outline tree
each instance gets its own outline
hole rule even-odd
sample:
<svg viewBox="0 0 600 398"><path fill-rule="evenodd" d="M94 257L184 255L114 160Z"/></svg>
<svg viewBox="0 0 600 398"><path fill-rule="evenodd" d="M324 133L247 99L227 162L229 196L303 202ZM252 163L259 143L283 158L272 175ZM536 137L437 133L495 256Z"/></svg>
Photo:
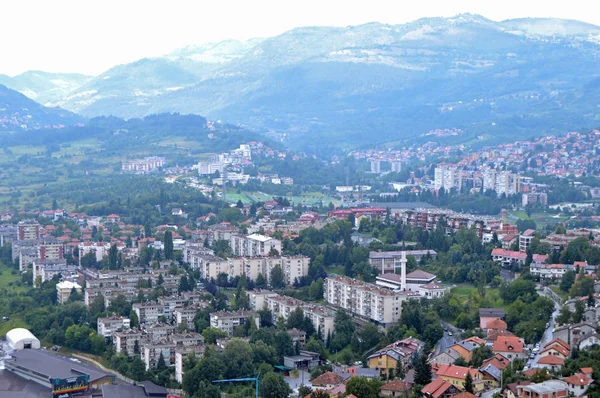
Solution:
<svg viewBox="0 0 600 398"><path fill-rule="evenodd" d="M556 322L560 325L568 324L571 322L572 314L568 306L564 305L566 306L561 307L560 310L559 314L556 318Z"/></svg>
<svg viewBox="0 0 600 398"><path fill-rule="evenodd" d="M260 380L259 388L261 397L268 398L286 398L292 393L291 389L280 374L269 372Z"/></svg>
<svg viewBox="0 0 600 398"><path fill-rule="evenodd" d="M464 385L465 391L470 393L473 394L474 394L473 378L469 370L467 373L465 377L465 381Z"/></svg>
<svg viewBox="0 0 600 398"><path fill-rule="evenodd" d="M168 230L165 232L164 239L164 248L165 258L169 260L173 259L173 239L172 232Z"/></svg>
<svg viewBox="0 0 600 398"><path fill-rule="evenodd" d="M265 288L267 285L267 283L262 273L259 273L256 279L255 284L256 288Z"/></svg>
<svg viewBox="0 0 600 398"><path fill-rule="evenodd" d="M559 286L561 290L565 292L569 292L570 288L574 284L575 280L575 273L576 272L568 270L562 277Z"/></svg>
<svg viewBox="0 0 600 398"><path fill-rule="evenodd" d="M253 364L253 356L252 349L249 343L239 339L234 338L226 344L223 353L224 358L226 358L224 369L224 377L229 378L245 377L248 375L252 374L254 369Z"/></svg>
<svg viewBox="0 0 600 398"><path fill-rule="evenodd" d="M346 384L346 393L355 395L358 398L378 398L380 388L383 384L382 380L377 378L369 379L363 376L358 377L354 377L350 378Z"/></svg>
<svg viewBox="0 0 600 398"><path fill-rule="evenodd" d="M162 352L161 351L159 358L157 362L156 368L159 372L163 371L167 369L167 365L166 364L165 359ZM137 343L137 340L136 341Z"/></svg>
<svg viewBox="0 0 600 398"><path fill-rule="evenodd" d="M118 269L118 250L116 245L111 245L111 246L109 250L108 261L109 265L109 269L114 270Z"/></svg>
<svg viewBox="0 0 600 398"><path fill-rule="evenodd" d="M471 355L471 359L469 363L470 366L476 368L480 368L484 360L492 357L493 353L490 347L486 345L478 347L473 350Z"/></svg>
<svg viewBox="0 0 600 398"><path fill-rule="evenodd" d="M430 383L432 379L431 370L431 366L428 362L426 354L421 354L421 356L419 357L415 366L415 374L414 378L415 384L419 385L424 386Z"/></svg>
<svg viewBox="0 0 600 398"><path fill-rule="evenodd" d="M146 368L144 363L139 356L134 356L134 357L131 363L130 368L129 376L133 379L137 381L141 381L146 379Z"/></svg>
<svg viewBox="0 0 600 398"><path fill-rule="evenodd" d="M304 385L301 385L298 390L298 396L299 398L303 398L310 394L314 393L313 392L312 388Z"/></svg>
<svg viewBox="0 0 600 398"><path fill-rule="evenodd" d="M279 289L285 287L283 273L282 269L280 265L276 265L271 271L270 278L271 286L275 289Z"/></svg>
<svg viewBox="0 0 600 398"><path fill-rule="evenodd" d="M224 332L219 329L212 327L208 327L202 331L202 334L205 340L206 344L216 344L216 340L219 339L227 337L227 333Z"/></svg>
<svg viewBox="0 0 600 398"><path fill-rule="evenodd" d="M459 366L465 367L469 365L468 364L464 357L460 356L454 361L454 365Z"/></svg>
<svg viewBox="0 0 600 398"><path fill-rule="evenodd" d="M298 328L296 329L301 329L303 325L304 317L304 312L302 308L298 307L292 311L289 316L287 320L287 328L289 329Z"/></svg>
<svg viewBox="0 0 600 398"><path fill-rule="evenodd" d="M585 305L583 301L579 300L578 299L575 303L575 311L572 316L572 322L575 323L579 323L583 321L585 310Z"/></svg>

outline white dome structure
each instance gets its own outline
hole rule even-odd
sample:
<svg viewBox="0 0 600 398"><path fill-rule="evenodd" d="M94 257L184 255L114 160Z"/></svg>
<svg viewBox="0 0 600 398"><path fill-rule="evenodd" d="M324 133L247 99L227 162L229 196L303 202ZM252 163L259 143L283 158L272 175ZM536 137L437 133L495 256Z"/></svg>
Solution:
<svg viewBox="0 0 600 398"><path fill-rule="evenodd" d="M29 330L22 328L16 328L11 330L6 334L6 338L9 345L13 350L34 349L40 349L40 342Z"/></svg>

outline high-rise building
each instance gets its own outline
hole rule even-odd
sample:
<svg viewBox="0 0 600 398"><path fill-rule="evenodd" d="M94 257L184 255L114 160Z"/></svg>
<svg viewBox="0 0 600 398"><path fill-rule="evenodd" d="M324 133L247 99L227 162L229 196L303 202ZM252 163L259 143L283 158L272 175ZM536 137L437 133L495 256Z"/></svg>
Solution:
<svg viewBox="0 0 600 398"><path fill-rule="evenodd" d="M18 241L25 241L38 240L40 237L40 225L37 221L33 220L26 220L24 221L20 221L17 226L18 231L17 236Z"/></svg>
<svg viewBox="0 0 600 398"><path fill-rule="evenodd" d="M373 173L377 173L377 174L381 173L381 164L380 160L374 159L372 160L371 161L371 172Z"/></svg>
<svg viewBox="0 0 600 398"><path fill-rule="evenodd" d="M447 191L451 190L453 188L460 190L463 184L463 175L462 170L455 166L451 165L440 164L435 168L434 175L434 186L436 190L443 188Z"/></svg>
<svg viewBox="0 0 600 398"><path fill-rule="evenodd" d="M400 172L402 169L402 163L399 161L392 161L391 164L391 171L394 172Z"/></svg>

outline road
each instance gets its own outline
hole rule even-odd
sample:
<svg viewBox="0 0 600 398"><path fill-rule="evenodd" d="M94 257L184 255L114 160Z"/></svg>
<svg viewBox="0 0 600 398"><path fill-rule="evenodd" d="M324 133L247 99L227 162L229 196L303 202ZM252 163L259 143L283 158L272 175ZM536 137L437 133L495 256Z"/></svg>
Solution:
<svg viewBox="0 0 600 398"><path fill-rule="evenodd" d="M549 326L545 331L539 343L540 345L540 350L543 349L544 345L551 341L553 338L553 334L552 332L555 327L555 318L558 316L560 308L560 303L556 301L552 295L546 293L547 287L537 292L541 295L553 299L555 306L555 310L552 315ZM532 360L531 358L528 363L530 368L537 368L538 362L541 357L539 351Z"/></svg>
<svg viewBox="0 0 600 398"><path fill-rule="evenodd" d="M439 340L437 344L434 353L434 357L446 351L448 348L456 343L456 337L460 332L460 330L452 325L444 321L441 321L443 327L446 328L453 333L453 336L449 336L447 332L444 332L444 336Z"/></svg>

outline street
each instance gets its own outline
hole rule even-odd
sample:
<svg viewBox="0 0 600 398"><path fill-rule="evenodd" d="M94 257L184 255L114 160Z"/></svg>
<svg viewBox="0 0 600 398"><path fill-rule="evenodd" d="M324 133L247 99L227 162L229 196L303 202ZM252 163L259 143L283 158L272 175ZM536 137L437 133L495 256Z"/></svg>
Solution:
<svg viewBox="0 0 600 398"><path fill-rule="evenodd" d="M453 336L448 336L448 332L444 332L444 336L439 340L437 344L433 355L436 356L446 351L448 348L456 343L456 339L457 333L460 333L460 330L445 321L441 321L443 327L446 328L453 333Z"/></svg>
<svg viewBox="0 0 600 398"><path fill-rule="evenodd" d="M558 316L560 308L560 304L554 300L554 296L546 294L546 288L545 288L538 292L540 295L548 297L553 299L555 306L555 310L552 314L552 317L549 323L549 327L545 331L539 343L540 352L543 349L544 345L551 341L553 338L553 334L552 332L555 327L555 318ZM539 350L534 359L533 358L526 363L530 364L529 368L537 368L537 363L541 357Z"/></svg>

